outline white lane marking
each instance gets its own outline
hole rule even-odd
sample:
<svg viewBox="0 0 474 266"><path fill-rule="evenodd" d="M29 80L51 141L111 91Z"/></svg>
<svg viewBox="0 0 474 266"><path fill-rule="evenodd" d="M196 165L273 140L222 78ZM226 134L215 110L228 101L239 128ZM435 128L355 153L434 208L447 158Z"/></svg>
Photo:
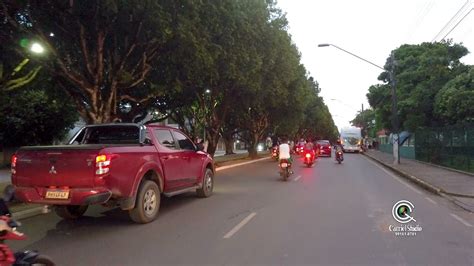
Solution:
<svg viewBox="0 0 474 266"><path fill-rule="evenodd" d="M470 227L474 227L472 225L457 215L452 213L449 214L453 217L453 218L457 220L466 226Z"/></svg>
<svg viewBox="0 0 474 266"><path fill-rule="evenodd" d="M216 168L216 172L222 170L227 169L244 165L254 163L256 162L271 159L268 157L263 158L254 160L253 160L246 162L235 164L224 166L218 167Z"/></svg>
<svg viewBox="0 0 474 266"><path fill-rule="evenodd" d="M238 224L223 237L225 239L231 238L234 234L238 232L241 228L251 220L257 213L254 212L250 214Z"/></svg>
<svg viewBox="0 0 474 266"><path fill-rule="evenodd" d="M367 158L364 158L368 161L395 179L399 182L412 190L418 194L423 195L423 193L419 191L419 190L405 182L400 179L401 178L392 173L387 170L381 166Z"/></svg>
<svg viewBox="0 0 474 266"><path fill-rule="evenodd" d="M425 197L425 199L426 199L432 203L436 205L437 205L437 202L432 199L428 197Z"/></svg>
<svg viewBox="0 0 474 266"><path fill-rule="evenodd" d="M294 180L295 182L299 180L301 177L301 175L297 176Z"/></svg>

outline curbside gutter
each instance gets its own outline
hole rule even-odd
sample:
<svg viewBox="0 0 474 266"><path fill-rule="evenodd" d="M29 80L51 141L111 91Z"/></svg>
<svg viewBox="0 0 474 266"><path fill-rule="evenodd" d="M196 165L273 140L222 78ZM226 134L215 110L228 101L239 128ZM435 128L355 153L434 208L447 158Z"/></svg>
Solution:
<svg viewBox="0 0 474 266"><path fill-rule="evenodd" d="M50 210L47 205L43 205L45 206L41 206L23 210L17 212L13 211L12 212L12 217L17 220L20 220L33 217L41 214L45 214L50 212Z"/></svg>
<svg viewBox="0 0 474 266"><path fill-rule="evenodd" d="M426 190L437 195L449 200L450 201L461 208L469 212L474 213L472 209L468 208L463 204L451 196L454 196L472 198L472 196L468 195L461 195L453 193L448 192L443 189L429 183L415 176L409 174L390 165L364 152L364 156L365 156L376 162L380 164L386 168L392 171L414 183L415 183Z"/></svg>

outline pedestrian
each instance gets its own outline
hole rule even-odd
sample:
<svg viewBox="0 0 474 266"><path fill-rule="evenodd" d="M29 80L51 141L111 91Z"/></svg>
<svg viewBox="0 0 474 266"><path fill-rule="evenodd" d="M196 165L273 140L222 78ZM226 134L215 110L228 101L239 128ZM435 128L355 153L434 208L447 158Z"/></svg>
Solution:
<svg viewBox="0 0 474 266"><path fill-rule="evenodd" d="M272 140L269 135L266 140L266 146L267 150L271 150L272 146Z"/></svg>

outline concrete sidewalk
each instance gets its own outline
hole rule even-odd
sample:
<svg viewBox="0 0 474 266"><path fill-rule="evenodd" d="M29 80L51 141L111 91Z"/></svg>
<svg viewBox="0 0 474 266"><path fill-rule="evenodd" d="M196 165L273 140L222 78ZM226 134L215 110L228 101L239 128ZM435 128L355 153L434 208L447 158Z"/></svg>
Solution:
<svg viewBox="0 0 474 266"><path fill-rule="evenodd" d="M400 159L401 163L398 165L393 165L393 158L392 154L381 152L382 151L369 150L364 154L375 160L406 178L432 192L445 197L448 198L459 206L474 213L474 176L468 173L464 173L439 167L414 160L402 158Z"/></svg>

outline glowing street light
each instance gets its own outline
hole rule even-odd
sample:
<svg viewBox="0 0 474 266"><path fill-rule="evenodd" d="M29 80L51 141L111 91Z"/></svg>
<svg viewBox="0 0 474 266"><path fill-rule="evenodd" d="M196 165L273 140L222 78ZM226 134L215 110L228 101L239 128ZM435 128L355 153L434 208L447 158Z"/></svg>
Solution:
<svg viewBox="0 0 474 266"><path fill-rule="evenodd" d="M44 53L45 49L44 48L40 43L35 42L31 45L30 50L30 51L37 54L41 54Z"/></svg>

